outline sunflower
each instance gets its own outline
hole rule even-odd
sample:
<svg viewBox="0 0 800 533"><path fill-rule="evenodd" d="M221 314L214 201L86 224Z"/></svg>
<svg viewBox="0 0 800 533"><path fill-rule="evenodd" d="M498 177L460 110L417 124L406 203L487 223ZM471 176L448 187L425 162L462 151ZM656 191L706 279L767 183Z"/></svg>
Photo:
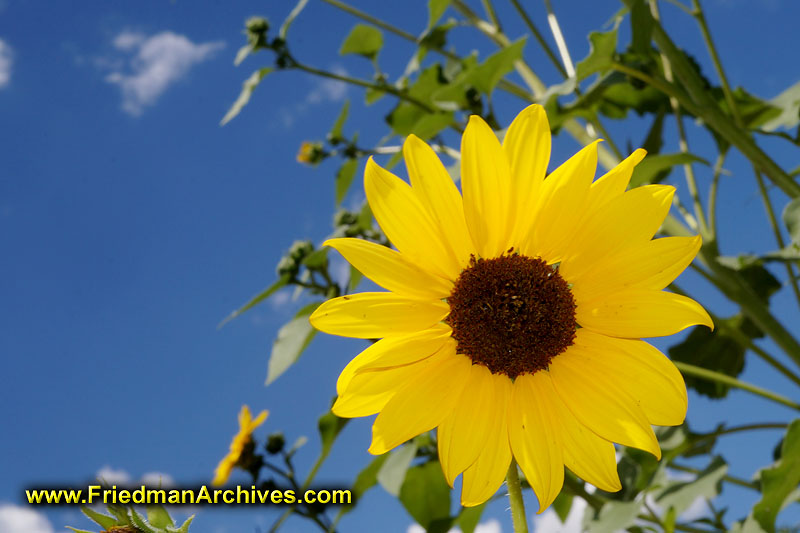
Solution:
<svg viewBox="0 0 800 533"><path fill-rule="evenodd" d="M708 313L690 298L662 290L690 264L701 246L700 237L653 238L670 209L674 187L648 184L625 192L634 168L646 154L641 148L593 183L597 160L597 142L586 146L545 178L551 143L549 123L541 105L524 109L510 125L502 144L481 117L471 116L461 142L461 194L432 148L412 134L402 146L411 186L369 159L365 172L365 192L374 216L396 250L363 240L344 238L326 241L363 274L390 292L368 292L335 298L323 303L309 319L318 330L341 336L378 340L352 360L339 375L334 413L342 417L376 416L369 453L382 454L418 435L438 427L438 450L444 475L451 487L461 473L463 506L480 505L498 490L514 457L537 495L540 513L550 505L563 486L564 467L604 491L620 490L614 443L645 450L660 459L660 448L651 425L681 425L688 406L683 377L667 357L640 338L671 335L697 323L714 328Z"/></svg>
<svg viewBox="0 0 800 533"><path fill-rule="evenodd" d="M252 440L252 434L266 419L269 411L263 410L254 421L247 405L243 405L239 414L239 431L234 437L231 442L228 454L219 463L215 471L215 476L212 482L213 485L218 486L224 485L229 478L233 468L237 465L245 448Z"/></svg>

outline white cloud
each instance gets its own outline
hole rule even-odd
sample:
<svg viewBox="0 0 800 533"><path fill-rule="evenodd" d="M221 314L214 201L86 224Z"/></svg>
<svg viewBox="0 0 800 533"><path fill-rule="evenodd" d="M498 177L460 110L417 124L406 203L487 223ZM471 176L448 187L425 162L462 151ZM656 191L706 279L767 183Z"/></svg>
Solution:
<svg viewBox="0 0 800 533"><path fill-rule="evenodd" d="M479 523L474 530L475 533L502 533L502 528L500 522L495 519L491 519L483 523ZM407 528L406 533L425 533L425 529L417 523L411 525ZM460 528L453 528L448 531L448 533L461 533Z"/></svg>
<svg viewBox="0 0 800 533"><path fill-rule="evenodd" d="M9 84L11 77L11 72L13 61L13 55L11 47L4 41L0 38L0 89L5 87Z"/></svg>
<svg viewBox="0 0 800 533"><path fill-rule="evenodd" d="M175 486L175 481L169 474L158 472L149 472L142 475L140 480L142 484L146 485L148 487L159 487L166 488Z"/></svg>
<svg viewBox="0 0 800 533"><path fill-rule="evenodd" d="M0 503L0 530L4 533L54 533L53 527L47 518L41 513L29 508L6 503Z"/></svg>
<svg viewBox="0 0 800 533"><path fill-rule="evenodd" d="M123 110L134 116L140 115L146 107L153 105L168 87L183 78L193 66L210 58L215 51L223 47L224 43L218 41L196 44L191 41L185 36L166 31L150 36L136 32L124 31L115 37L113 44L117 50L127 55L127 68L123 68L110 59L105 59L100 62L112 66L112 72L106 76L106 80L121 87L123 100L122 105Z"/></svg>
<svg viewBox="0 0 800 533"><path fill-rule="evenodd" d="M316 86L307 96L305 101L309 104L319 104L327 101L331 102L335 102L343 100L347 93L348 87L345 82L332 79L326 79L319 78ZM339 66L334 66L331 71L341 76L347 75L347 71Z"/></svg>
<svg viewBox="0 0 800 533"><path fill-rule="evenodd" d="M130 483L132 479L130 475L127 471L120 469L115 469L105 464L96 474L96 478L109 485L126 485Z"/></svg>

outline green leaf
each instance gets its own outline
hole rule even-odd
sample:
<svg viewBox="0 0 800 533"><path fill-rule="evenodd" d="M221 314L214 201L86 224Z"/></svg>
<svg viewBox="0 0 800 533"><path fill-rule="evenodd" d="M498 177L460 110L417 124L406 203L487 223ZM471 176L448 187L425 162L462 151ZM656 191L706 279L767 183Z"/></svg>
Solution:
<svg viewBox="0 0 800 533"><path fill-rule="evenodd" d="M349 419L341 418L329 411L318 419L318 426L321 442L320 460L324 460L330 452L335 440L341 431L348 423Z"/></svg>
<svg viewBox="0 0 800 533"><path fill-rule="evenodd" d="M617 42L617 28L605 33L597 32L590 33L589 38L591 45L589 55L576 66L576 76L578 80L582 80L594 73L599 72L603 72L609 69L616 52Z"/></svg>
<svg viewBox="0 0 800 533"><path fill-rule="evenodd" d="M355 290L360 282L363 278L363 274L361 272L351 265L350 268L348 287L349 291L351 292Z"/></svg>
<svg viewBox="0 0 800 533"><path fill-rule="evenodd" d="M670 507L663 519L664 529L664 533L675 533L675 527L677 514L674 507Z"/></svg>
<svg viewBox="0 0 800 533"><path fill-rule="evenodd" d="M383 45L383 36L380 30L374 27L362 24L357 24L350 32L344 41L339 51L340 55L353 54L358 54L370 59L374 59L377 55Z"/></svg>
<svg viewBox="0 0 800 533"><path fill-rule="evenodd" d="M351 488L351 492L353 499L353 504L343 505L338 514L335 523L337 523L342 516L352 511L358 501L366 492L377 484L377 474L386 460L388 459L389 455L388 453L376 457L358 474Z"/></svg>
<svg viewBox="0 0 800 533"><path fill-rule="evenodd" d="M641 501L621 502L611 501L604 504L596 518L592 520L590 514L585 515L589 520L584 519L584 525L588 533L611 533L623 530L632 524L636 519L642 506Z"/></svg>
<svg viewBox="0 0 800 533"><path fill-rule="evenodd" d="M800 482L800 418L790 423L783 441L780 458L773 466L760 471L760 481L762 498L753 508L753 516L762 528L771 533L775 532L775 523L778 513L792 499L787 497L794 492Z"/></svg>
<svg viewBox="0 0 800 533"><path fill-rule="evenodd" d="M377 480L386 491L393 496L397 497L399 494L409 468L416 455L418 445L414 440L391 452L377 475Z"/></svg>
<svg viewBox="0 0 800 533"><path fill-rule="evenodd" d="M573 494L567 491L563 491L554 499L552 507L563 524L566 520L572 506L573 498Z"/></svg>
<svg viewBox="0 0 800 533"><path fill-rule="evenodd" d="M131 507L129 510L129 515L131 520L131 524L141 531L145 533L156 533L153 529L139 513L135 509Z"/></svg>
<svg viewBox="0 0 800 533"><path fill-rule="evenodd" d="M769 101L772 106L781 110L780 115L774 118L763 125L763 129L769 131L773 131L780 128L784 128L788 129L797 126L800 121L800 82L797 82L776 97Z"/></svg>
<svg viewBox="0 0 800 533"><path fill-rule="evenodd" d="M358 159L348 159L338 170L335 177L335 190L336 206L340 205L349 189L354 179L358 165Z"/></svg>
<svg viewBox="0 0 800 533"><path fill-rule="evenodd" d="M277 338L273 345L268 365L268 374L266 380L266 385L271 384L293 364L294 364L316 334L316 330L311 325L307 317L320 305L319 301L306 306L299 311L291 321L286 324L279 330Z"/></svg>
<svg viewBox="0 0 800 533"><path fill-rule="evenodd" d="M429 15L428 20L427 29L431 29L439 20L451 2L451 0L428 0L428 11Z"/></svg>
<svg viewBox="0 0 800 533"><path fill-rule="evenodd" d="M491 94L496 85L503 77L514 69L514 63L522 58L523 49L527 38L523 37L506 47L491 55L473 71L471 83L475 88L488 95Z"/></svg>
<svg viewBox="0 0 800 533"><path fill-rule="evenodd" d="M86 516L99 525L105 529L109 529L113 526L118 525L118 520L113 517L103 514L94 510L89 507L85 506L81 506L81 510Z"/></svg>
<svg viewBox="0 0 800 533"><path fill-rule="evenodd" d="M234 66L240 65L249 54L254 50L252 44L246 44L240 48L237 52L234 62Z"/></svg>
<svg viewBox="0 0 800 533"><path fill-rule="evenodd" d="M166 510L162 505L149 505L147 508L147 521L153 526L157 528L164 528L167 526L174 526L174 521Z"/></svg>
<svg viewBox="0 0 800 533"><path fill-rule="evenodd" d="M328 138L329 142L340 142L343 138L342 130L349 114L349 110L350 104L349 100L346 100L332 128L328 134Z"/></svg>
<svg viewBox="0 0 800 533"><path fill-rule="evenodd" d="M251 75L243 84L242 90L237 99L220 122L220 126L223 126L239 114L242 109L249 101L253 90L258 86L265 76L274 70L272 67L265 67L255 71Z"/></svg>
<svg viewBox="0 0 800 533"><path fill-rule="evenodd" d="M279 31L279 37L285 41L287 38L287 34L290 26L296 18L304 8L308 2L308 0L299 0L296 5L284 21Z"/></svg>
<svg viewBox="0 0 800 533"><path fill-rule="evenodd" d="M64 526L67 528L71 530L75 533L97 533L95 532L94 532L86 530L77 529L70 526Z"/></svg>
<svg viewBox="0 0 800 533"><path fill-rule="evenodd" d="M329 249L326 247L314 251L306 256L302 261L303 265L312 270L321 270L326 269L328 264L327 255Z"/></svg>
<svg viewBox="0 0 800 533"><path fill-rule="evenodd" d="M708 161L695 155L688 153L676 153L672 154L658 154L646 157L635 167L633 175L630 182L630 189L644 184L653 183L658 183L664 180L674 166L684 164L690 164L694 162L709 165Z"/></svg>
<svg viewBox="0 0 800 533"><path fill-rule="evenodd" d="M286 275L280 278L274 283L253 297L245 304L237 310L231 313L231 314L219 323L218 328L220 328L230 321L236 318L265 300L280 289L286 286L290 280L290 276Z"/></svg>
<svg viewBox="0 0 800 533"><path fill-rule="evenodd" d="M704 328L694 328L683 341L669 348L670 358L676 361L689 363L734 377L739 376L744 368L746 350L736 338L730 335L729 331L739 331L750 339L762 337L763 333L747 318L739 314L726 319L717 319L715 331ZM717 399L725 397L730 389L729 385L693 376L684 375L684 379L688 387L707 397Z"/></svg>
<svg viewBox="0 0 800 533"><path fill-rule="evenodd" d="M179 528L174 531L174 533L188 533L188 530L190 525L196 516L191 514ZM173 528L168 528L169 531Z"/></svg>
<svg viewBox="0 0 800 533"><path fill-rule="evenodd" d="M784 248L765 254L759 258L766 261L800 261L800 243L790 243Z"/></svg>
<svg viewBox="0 0 800 533"><path fill-rule="evenodd" d="M789 233L791 239L793 243L800 245L800 198L794 198L784 209L782 215L783 221Z"/></svg>
<svg viewBox="0 0 800 533"><path fill-rule="evenodd" d="M485 503L472 507L462 507L455 524L460 528L462 533L473 533L478 524L488 502L483 502Z"/></svg>
<svg viewBox="0 0 800 533"><path fill-rule="evenodd" d="M410 468L406 474L405 480L400 490L399 499L405 508L418 524L429 531L433 523L442 520L446 521L450 516L450 489L445 480L442 472L441 465L437 462L429 462L424 464Z"/></svg>
<svg viewBox="0 0 800 533"><path fill-rule="evenodd" d="M660 493L656 499L659 505L665 508L674 508L678 516L687 509L698 498L713 500L719 493L721 486L722 478L727 474L728 466L722 458L717 456L712 461L694 480L684 482L680 481L673 482Z"/></svg>

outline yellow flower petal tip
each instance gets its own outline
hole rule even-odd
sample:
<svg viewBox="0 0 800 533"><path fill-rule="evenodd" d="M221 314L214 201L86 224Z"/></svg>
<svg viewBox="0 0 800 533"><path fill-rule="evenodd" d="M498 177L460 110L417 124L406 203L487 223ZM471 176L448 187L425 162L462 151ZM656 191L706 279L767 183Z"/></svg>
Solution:
<svg viewBox="0 0 800 533"><path fill-rule="evenodd" d="M587 482L608 491L620 490L614 443L634 447L662 457L652 425L675 425L684 419L687 407L685 383L671 361L641 338L670 335L696 324L714 328L710 315L692 299L663 291L690 263L702 245L700 237L654 238L669 211L675 187L653 184L625 192L635 165L647 155L641 148L595 182L598 138L547 176L551 148L550 127L543 107L531 104L511 122L502 144L482 117L471 115L462 138L460 191L436 154L421 138L410 134L402 145L410 184L368 159L364 174L365 194L376 220L395 249L357 239L329 239L323 244L337 249L353 267L389 292L353 294L325 301L308 319L315 328L336 335L379 340L352 360L339 376L334 414L346 417L376 416L369 454L381 455L418 435L438 428L438 452L447 483L462 475L462 505L473 506L487 501L500 489L513 456L546 509L561 490L565 466ZM222 475L231 464L221 464Z"/></svg>
<svg viewBox="0 0 800 533"><path fill-rule="evenodd" d="M253 420L249 407L243 404L238 417L239 425L239 431L233 438L231 442L228 454L222 459L215 470L215 475L211 485L218 486L224 485L227 482L234 467L237 465L246 446L252 439L252 434L258 427L264 423L268 416L269 412L265 409Z"/></svg>

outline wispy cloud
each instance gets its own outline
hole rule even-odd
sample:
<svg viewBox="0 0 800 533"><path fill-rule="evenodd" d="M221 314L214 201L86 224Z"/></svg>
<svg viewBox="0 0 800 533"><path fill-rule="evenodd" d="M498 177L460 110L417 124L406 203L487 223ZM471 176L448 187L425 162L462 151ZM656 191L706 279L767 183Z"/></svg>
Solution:
<svg viewBox="0 0 800 533"><path fill-rule="evenodd" d="M120 469L115 469L105 464L96 474L96 478L110 485L125 485L130 483L132 479L131 475L127 471Z"/></svg>
<svg viewBox="0 0 800 533"><path fill-rule="evenodd" d="M337 80L321 78L314 79L314 85L301 101L288 108L284 107L279 110L279 118L282 125L287 128L292 127L299 118L305 115L310 111L311 107L327 103L342 102L348 94L348 84ZM339 65L334 65L329 70L334 73L343 76L347 75L347 71Z"/></svg>
<svg viewBox="0 0 800 533"><path fill-rule="evenodd" d="M4 88L10 83L13 60L13 53L11 47L4 40L0 39L0 89Z"/></svg>
<svg viewBox="0 0 800 533"><path fill-rule="evenodd" d="M223 47L225 43L218 41L195 44L185 36L167 30L150 36L138 32L124 31L115 37L113 44L114 48L126 57L122 62L107 58L102 63L112 70L106 77L106 81L119 86L122 92L122 109L133 116L139 116L146 107L153 105L169 86L183 78L193 66L210 58L214 52Z"/></svg>
<svg viewBox="0 0 800 533"><path fill-rule="evenodd" d="M4 533L54 533L53 527L47 518L41 513L27 507L18 506L7 503L0 503L0 530Z"/></svg>

